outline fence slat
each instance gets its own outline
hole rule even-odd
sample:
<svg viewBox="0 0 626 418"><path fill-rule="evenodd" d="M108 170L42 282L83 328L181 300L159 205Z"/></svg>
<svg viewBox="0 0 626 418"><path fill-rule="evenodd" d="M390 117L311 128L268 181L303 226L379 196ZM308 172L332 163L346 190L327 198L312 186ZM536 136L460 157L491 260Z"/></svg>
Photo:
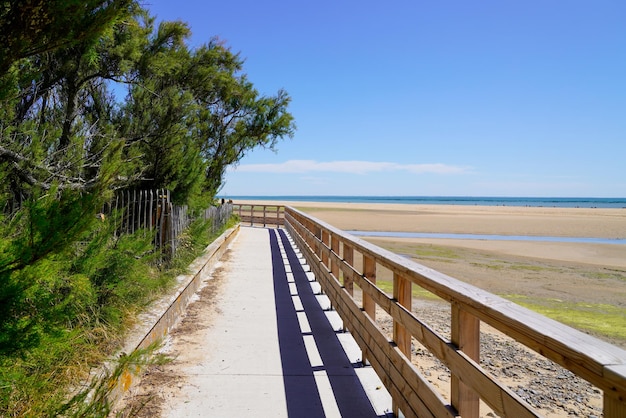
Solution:
<svg viewBox="0 0 626 418"><path fill-rule="evenodd" d="M140 232L144 234L149 233L153 234L154 249L160 253L161 260L173 258L179 246L181 234L196 219L190 215L188 207L175 205L171 201L170 191L163 189L153 189L151 190L126 190L118 192L111 201L103 205L102 211L106 217L113 216L114 234L118 235ZM197 217L207 219L207 228L211 228L211 233L215 232L227 222L232 214L233 207L230 203L218 207L211 207L200 213Z"/></svg>

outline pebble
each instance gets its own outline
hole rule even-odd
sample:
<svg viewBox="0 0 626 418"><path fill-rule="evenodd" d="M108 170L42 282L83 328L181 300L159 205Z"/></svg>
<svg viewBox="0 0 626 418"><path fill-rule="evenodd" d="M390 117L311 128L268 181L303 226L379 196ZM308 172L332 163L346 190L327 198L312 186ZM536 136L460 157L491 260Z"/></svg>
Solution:
<svg viewBox="0 0 626 418"><path fill-rule="evenodd" d="M481 365L486 371L497 379L505 378L515 382L515 386L511 387L514 393L537 409L543 415L548 411L592 418L602 417L602 410L589 404L591 399L599 400L598 404L602 405L602 392L571 372L510 340L497 334L482 332L481 337ZM449 339L449 309L420 309L418 315L444 337ZM422 370L425 376L430 377L434 373L447 372L447 368L439 361L435 359L436 365L430 370ZM433 357L428 351L421 347L413 352L413 357L419 368L419 358ZM391 319L380 320L381 327L389 333L392 329ZM449 381L449 372L437 377L442 381ZM486 414L491 417L496 415Z"/></svg>

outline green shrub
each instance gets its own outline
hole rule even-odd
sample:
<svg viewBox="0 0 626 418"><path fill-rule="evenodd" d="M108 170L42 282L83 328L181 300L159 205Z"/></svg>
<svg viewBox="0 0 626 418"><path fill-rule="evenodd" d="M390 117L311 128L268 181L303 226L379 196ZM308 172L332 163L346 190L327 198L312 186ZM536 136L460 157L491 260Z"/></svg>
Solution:
<svg viewBox="0 0 626 418"><path fill-rule="evenodd" d="M176 257L169 265L162 264L160 254L155 252L152 235L146 231L139 231L132 235L114 236L114 221L96 222L77 239L74 244L53 250L20 268L0 270L0 416L44 416L66 402L69 388L86 379L90 370L97 366L119 348L125 330L132 321L135 314L168 289L174 283L174 279L206 246L219 233L211 234L205 221L195 221L181 237L181 244ZM19 247L4 244L0 246L0 253L14 251Z"/></svg>

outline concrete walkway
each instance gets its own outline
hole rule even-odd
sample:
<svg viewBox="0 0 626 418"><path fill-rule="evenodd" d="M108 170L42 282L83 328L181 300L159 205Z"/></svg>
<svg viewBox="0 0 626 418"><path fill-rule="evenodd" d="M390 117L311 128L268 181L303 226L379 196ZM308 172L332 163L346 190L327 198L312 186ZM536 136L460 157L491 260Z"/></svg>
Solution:
<svg viewBox="0 0 626 418"><path fill-rule="evenodd" d="M242 227L220 269L224 281L219 297L218 313L211 326L196 334L192 343L201 346L203 355L180 363L180 373L185 377L176 397L169 400L162 410L163 416L176 417L368 417L386 416L391 409L391 399L371 368L360 366L360 351L349 333L341 332L342 324L335 312L330 310L328 299L319 293L319 286L299 255L294 249L285 230ZM174 336L169 343L175 348L177 342Z"/></svg>

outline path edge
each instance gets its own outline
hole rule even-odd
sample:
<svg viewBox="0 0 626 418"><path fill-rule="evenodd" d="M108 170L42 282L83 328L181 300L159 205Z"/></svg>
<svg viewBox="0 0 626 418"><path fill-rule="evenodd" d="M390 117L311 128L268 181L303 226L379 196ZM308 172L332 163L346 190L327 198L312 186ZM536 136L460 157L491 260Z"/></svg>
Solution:
<svg viewBox="0 0 626 418"><path fill-rule="evenodd" d="M116 357L145 348L158 341L162 341L169 333L184 313L190 301L200 286L207 273L211 271L220 260L239 232L241 225L237 225L227 230L206 247L202 254L189 265L187 273L177 276L174 290L153 303L147 311L139 315L137 325L130 331L122 348ZM138 365L131 370L126 369L122 371L117 380L110 382L112 388L107 398L109 404L112 408L126 392L139 383L141 370Z"/></svg>

